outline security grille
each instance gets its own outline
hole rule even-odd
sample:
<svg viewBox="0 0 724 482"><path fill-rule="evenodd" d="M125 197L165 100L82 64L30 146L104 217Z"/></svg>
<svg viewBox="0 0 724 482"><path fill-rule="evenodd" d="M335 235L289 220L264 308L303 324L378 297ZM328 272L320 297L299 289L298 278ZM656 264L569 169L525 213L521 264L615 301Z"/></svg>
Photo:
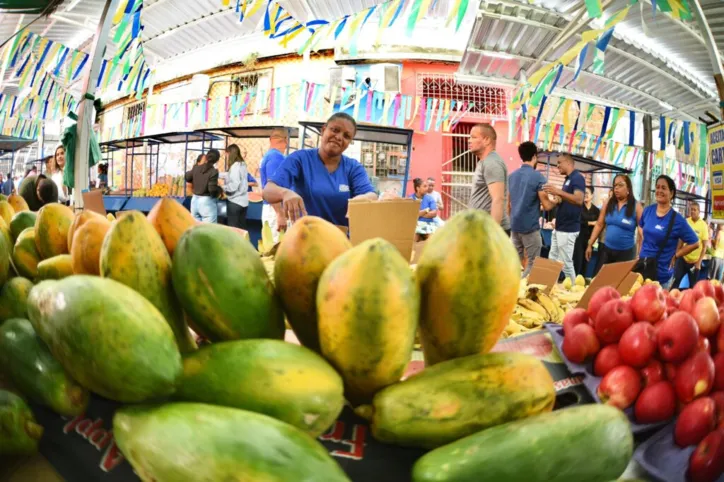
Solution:
<svg viewBox="0 0 724 482"><path fill-rule="evenodd" d="M510 89L506 87L489 86L460 83L456 81L453 74L417 73L417 96L454 100L458 102L463 102L467 105L474 101L474 106L470 107L465 117L474 118L497 119L506 120L508 113L507 107L510 97Z"/></svg>

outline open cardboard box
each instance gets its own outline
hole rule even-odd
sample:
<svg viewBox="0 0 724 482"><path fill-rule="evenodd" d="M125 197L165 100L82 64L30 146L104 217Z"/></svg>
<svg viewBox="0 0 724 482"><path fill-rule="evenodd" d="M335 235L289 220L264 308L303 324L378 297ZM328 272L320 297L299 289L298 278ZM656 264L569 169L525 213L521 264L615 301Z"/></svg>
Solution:
<svg viewBox="0 0 724 482"><path fill-rule="evenodd" d="M396 246L405 259L409 261L412 255L416 226L420 208L420 201L411 199L398 199L375 201L364 199L349 200L348 213L350 238L353 245L357 245L364 241L378 237L382 238Z"/></svg>
<svg viewBox="0 0 724 482"><path fill-rule="evenodd" d="M107 214L105 207L104 207L102 191L98 189L89 191L85 190L82 192L82 196L84 208L84 210L87 210L95 212L105 217Z"/></svg>
<svg viewBox="0 0 724 482"><path fill-rule="evenodd" d="M613 286L622 296L627 294L633 286L638 276L636 273L630 272L638 260L629 261L607 264L603 265L601 269L584 293L576 308L587 308L591 298L596 291L606 286Z"/></svg>
<svg viewBox="0 0 724 482"><path fill-rule="evenodd" d="M538 257L533 261L533 266L528 277L528 283L542 285L546 286L545 292L549 294L554 286L558 281L561 272L563 268L563 263L545 258Z"/></svg>

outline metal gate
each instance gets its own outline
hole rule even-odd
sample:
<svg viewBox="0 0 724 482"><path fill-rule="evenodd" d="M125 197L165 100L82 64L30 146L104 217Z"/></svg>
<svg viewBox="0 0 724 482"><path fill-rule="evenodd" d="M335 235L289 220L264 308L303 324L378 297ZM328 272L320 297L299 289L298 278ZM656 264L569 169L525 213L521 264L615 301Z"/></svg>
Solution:
<svg viewBox="0 0 724 482"><path fill-rule="evenodd" d="M478 160L468 149L468 142L470 131L475 124L469 123L459 123L452 133L443 133L443 149L444 159L449 159L442 164L441 193L444 205L443 218L446 219L463 210L467 209L472 191L473 176Z"/></svg>

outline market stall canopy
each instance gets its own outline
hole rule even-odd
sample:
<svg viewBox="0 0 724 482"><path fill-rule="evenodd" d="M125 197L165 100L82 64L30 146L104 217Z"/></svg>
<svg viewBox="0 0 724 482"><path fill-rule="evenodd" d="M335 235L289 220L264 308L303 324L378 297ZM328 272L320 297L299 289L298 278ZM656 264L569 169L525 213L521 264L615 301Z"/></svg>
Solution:
<svg viewBox="0 0 724 482"><path fill-rule="evenodd" d="M100 144L102 152L108 152L113 150L137 147L142 146L147 143L156 144L174 144L192 142L212 141L223 140L222 137L203 131L191 131L189 132L181 132L157 134L146 136L106 142Z"/></svg>
<svg viewBox="0 0 724 482"><path fill-rule="evenodd" d="M26 14L49 14L63 2L63 0L0 0L0 10L6 10L10 13Z"/></svg>
<svg viewBox="0 0 724 482"><path fill-rule="evenodd" d="M270 137L274 129L284 129L288 131L289 138L294 138L299 136L299 130L297 127L281 126L252 126L248 127L228 127L209 129L205 129L202 131L221 136L227 136L237 138L243 138L247 139L252 138L266 138Z"/></svg>
<svg viewBox="0 0 724 482"><path fill-rule="evenodd" d="M353 140L359 141L383 143L395 145L409 146L411 142L414 131L407 129L394 128L362 123L357 123L357 132ZM300 124L303 128L307 129L316 134L321 135L321 130L324 125L324 122L301 121Z"/></svg>
<svg viewBox="0 0 724 482"><path fill-rule="evenodd" d="M558 166L558 157L564 154L570 155L574 161L575 169L584 174L597 173L631 174L632 170L606 163L590 158L574 154L561 153L557 152L545 151L538 153L538 158L540 163L546 163L552 166Z"/></svg>
<svg viewBox="0 0 724 482"><path fill-rule="evenodd" d="M594 67L595 43L589 43L587 54L583 54L583 69L576 82L572 82L576 68L576 59L565 66L553 95L654 114L656 122L659 115L691 121L708 120L707 111L718 115L719 108L712 64L708 55L704 36L694 21L686 21L658 11L653 18L651 0L640 0L639 5L632 5L623 21L617 24L606 51L603 72ZM610 0L602 2L604 9L602 17L591 21L584 0L490 0L482 3L458 73L460 80L517 85L544 66L556 61L580 41L584 32L601 28L614 12L621 12L630 2L626 0ZM699 0L720 51L724 47L724 4L719 0Z"/></svg>
<svg viewBox="0 0 724 482"><path fill-rule="evenodd" d="M0 154L8 152L15 152L28 146L34 143L36 141L27 139L0 135Z"/></svg>

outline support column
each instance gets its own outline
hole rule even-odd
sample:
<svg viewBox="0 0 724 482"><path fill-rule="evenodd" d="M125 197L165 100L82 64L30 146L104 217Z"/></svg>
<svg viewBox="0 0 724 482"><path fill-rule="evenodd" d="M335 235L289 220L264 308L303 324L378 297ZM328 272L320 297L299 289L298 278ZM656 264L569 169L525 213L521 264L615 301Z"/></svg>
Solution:
<svg viewBox="0 0 724 482"><path fill-rule="evenodd" d="M75 177L75 183L73 193L73 204L76 209L83 209L82 191L88 188L89 170L89 158L90 140L93 130L95 112L92 97L95 93L102 60L105 52L114 15L119 6L120 0L106 0L105 4L93 42L90 52L90 67L84 76L82 93L86 94L80 99L78 111L77 132L74 173Z"/></svg>
<svg viewBox="0 0 724 482"><path fill-rule="evenodd" d="M720 118L724 120L724 69L717 45L712 32L707 22L700 0L690 0L690 5L706 47L712 65L715 82L719 96Z"/></svg>
<svg viewBox="0 0 724 482"><path fill-rule="evenodd" d="M644 205L649 205L651 201L651 174L649 160L650 155L653 153L653 139L652 118L650 114L645 114L643 118L644 136L644 160L642 170L642 176L643 195L641 198Z"/></svg>

